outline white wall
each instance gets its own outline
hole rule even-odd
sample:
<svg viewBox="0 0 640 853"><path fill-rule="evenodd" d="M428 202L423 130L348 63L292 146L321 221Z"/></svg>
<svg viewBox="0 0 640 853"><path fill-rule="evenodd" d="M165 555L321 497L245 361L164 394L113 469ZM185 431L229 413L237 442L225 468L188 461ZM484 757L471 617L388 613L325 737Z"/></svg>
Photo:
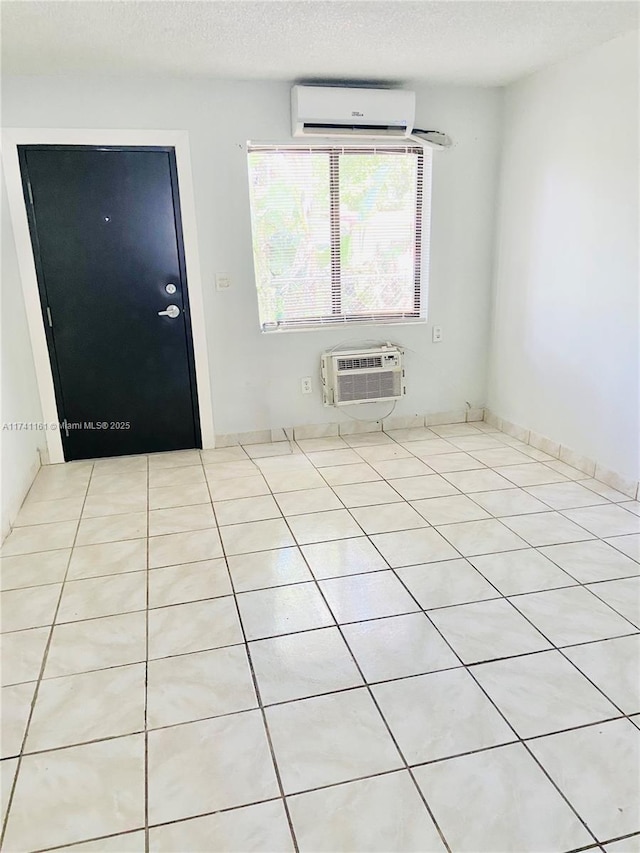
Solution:
<svg viewBox="0 0 640 853"><path fill-rule="evenodd" d="M319 354L344 340L391 339L407 347L407 397L395 408L398 415L465 409L465 402L480 406L485 402L493 229L501 96L499 90L449 87L417 87L418 124L449 132L456 144L451 151L434 154L429 324L416 327L370 327L264 335L260 333L253 277L245 141L281 141L289 139L289 85L273 83L250 83L191 80L88 80L60 78L3 78L3 125L17 127L153 128L186 129L190 135L201 262L205 292L216 432L227 433L332 421L347 417L322 406L319 390ZM215 292L215 271L230 272L234 285L229 292ZM314 376L314 395L301 395L300 377ZM431 323L443 326L444 342L431 344ZM366 407L374 418L388 410L385 403Z"/></svg>
<svg viewBox="0 0 640 853"><path fill-rule="evenodd" d="M15 249L9 216L4 174L2 174L1 187L2 202L1 217L2 239L1 243L2 261L0 304L0 353L1 368L0 391L0 420L3 425L15 422L42 422L42 417ZM44 434L36 431L2 429L0 435L2 472L1 477L2 506L1 525L2 538L6 535L40 465L39 449L45 445Z"/></svg>
<svg viewBox="0 0 640 853"><path fill-rule="evenodd" d="M536 74L509 87L506 91L490 373L489 406L496 414L546 436L631 479L638 479L639 471L638 198L638 35L631 33Z"/></svg>

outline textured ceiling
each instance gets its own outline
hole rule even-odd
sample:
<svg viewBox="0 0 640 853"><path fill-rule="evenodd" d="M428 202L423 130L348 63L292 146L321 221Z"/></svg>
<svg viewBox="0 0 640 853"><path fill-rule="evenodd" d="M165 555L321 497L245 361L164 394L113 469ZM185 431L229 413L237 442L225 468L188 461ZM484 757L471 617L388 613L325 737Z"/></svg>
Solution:
<svg viewBox="0 0 640 853"><path fill-rule="evenodd" d="M244 79L299 80L346 80L398 82L409 80L499 86L637 27L639 6L634 2L564 0L500 0L488 2L481 0L373 0L213 0L204 3L199 0L43 0L6 0L2 4L2 65L4 73L29 74L138 75L181 75Z"/></svg>

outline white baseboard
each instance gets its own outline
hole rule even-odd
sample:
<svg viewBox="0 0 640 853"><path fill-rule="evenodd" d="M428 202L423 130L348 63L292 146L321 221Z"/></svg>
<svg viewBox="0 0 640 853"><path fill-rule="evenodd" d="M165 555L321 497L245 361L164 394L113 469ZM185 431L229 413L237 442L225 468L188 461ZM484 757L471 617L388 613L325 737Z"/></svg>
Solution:
<svg viewBox="0 0 640 853"><path fill-rule="evenodd" d="M632 499L640 499L640 482L620 474L600 465L597 461L583 455L547 437L518 425L500 417L486 408L484 421L499 430L545 453L603 483Z"/></svg>
<svg viewBox="0 0 640 853"><path fill-rule="evenodd" d="M344 421L320 424L311 424L267 430L240 433L216 435L216 447L224 447L234 445L248 445L290 439L300 440L341 436L397 429L404 429L454 423L475 422L482 422L484 417L484 409L481 407L462 409L453 411L404 416L392 416L377 420L362 420L348 419Z"/></svg>
<svg viewBox="0 0 640 853"><path fill-rule="evenodd" d="M1 540L4 541L11 531L16 518L41 466L41 452L37 452L26 473L20 489L13 495L8 496L3 494L2 499L3 503L2 510Z"/></svg>

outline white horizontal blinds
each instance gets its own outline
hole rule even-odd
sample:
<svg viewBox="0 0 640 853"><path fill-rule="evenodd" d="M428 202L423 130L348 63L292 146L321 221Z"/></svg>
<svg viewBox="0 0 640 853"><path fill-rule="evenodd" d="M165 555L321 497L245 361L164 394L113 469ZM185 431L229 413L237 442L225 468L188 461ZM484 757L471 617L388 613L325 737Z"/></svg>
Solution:
<svg viewBox="0 0 640 853"><path fill-rule="evenodd" d="M331 313L331 279L329 201L329 161L327 152L298 149L292 150L249 150L249 165L251 210L254 260L260 319L263 327L290 321L308 321Z"/></svg>
<svg viewBox="0 0 640 853"><path fill-rule="evenodd" d="M248 147L254 258L261 324L265 330L283 327L420 318L421 286L422 236L425 230L424 191L425 159L430 154L418 146L252 146Z"/></svg>
<svg viewBox="0 0 640 853"><path fill-rule="evenodd" d="M418 212L416 242L419 258L420 273L416 278L415 286L420 295L421 316L425 316L429 277L431 236L431 208L432 186L432 150L427 147L424 151L424 156L418 164L419 173L418 178L417 202Z"/></svg>
<svg viewBox="0 0 640 853"><path fill-rule="evenodd" d="M416 316L420 311L415 299L416 250L417 154L367 153L339 155L340 168L339 206L340 210L340 276L343 314L349 315Z"/></svg>
<svg viewBox="0 0 640 853"><path fill-rule="evenodd" d="M330 214L331 244L331 274L332 318L343 316L342 307L341 274L340 264L341 258L341 218L339 192L340 182L340 154L336 151L332 151L328 154L330 167L329 176Z"/></svg>
<svg viewBox="0 0 640 853"><path fill-rule="evenodd" d="M414 224L414 250L415 254L414 265L413 296L414 307L419 317L422 310L423 242L423 217L425 212L424 207L424 158L419 156L416 160L416 212ZM427 222L429 218L429 210L426 210ZM428 262L424 268L428 271ZM426 198L430 198L429 192Z"/></svg>

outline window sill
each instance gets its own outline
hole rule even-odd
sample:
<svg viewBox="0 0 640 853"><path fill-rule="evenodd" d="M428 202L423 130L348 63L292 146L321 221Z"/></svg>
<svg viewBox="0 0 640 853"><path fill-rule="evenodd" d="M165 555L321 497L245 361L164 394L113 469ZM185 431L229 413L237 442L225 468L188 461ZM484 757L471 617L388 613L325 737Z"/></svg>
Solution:
<svg viewBox="0 0 640 853"><path fill-rule="evenodd" d="M274 335L305 332L330 331L345 328L349 329L378 327L423 325L427 323L427 317L415 318L383 320L357 321L359 320L330 323L323 323L293 326L285 326L265 329L261 327L260 332L265 335Z"/></svg>

